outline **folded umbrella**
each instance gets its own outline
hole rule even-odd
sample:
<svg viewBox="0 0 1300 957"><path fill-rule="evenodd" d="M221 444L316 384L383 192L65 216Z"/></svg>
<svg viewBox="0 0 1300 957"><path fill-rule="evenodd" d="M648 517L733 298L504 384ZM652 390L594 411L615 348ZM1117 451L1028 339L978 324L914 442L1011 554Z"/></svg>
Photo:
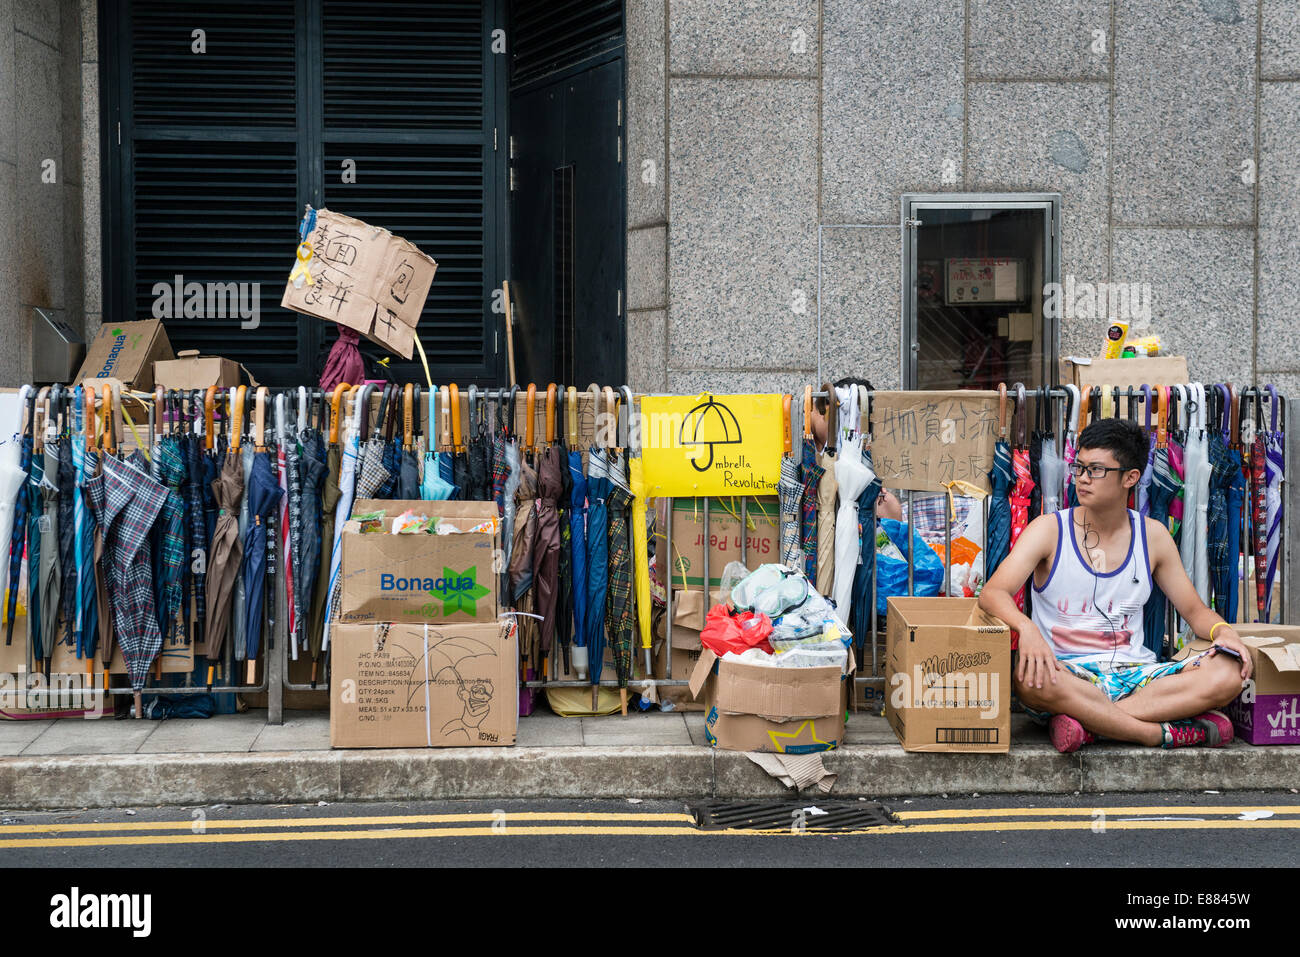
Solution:
<svg viewBox="0 0 1300 957"><path fill-rule="evenodd" d="M834 464L839 494L839 503L834 532L834 575L831 595L841 620L847 623L850 618L854 583L861 553L860 498L875 476L862 458L862 439L860 431L851 439L842 443Z"/></svg>
<svg viewBox="0 0 1300 957"><path fill-rule="evenodd" d="M863 449L861 453L863 464L871 475L858 500L859 534L859 554L854 576L851 618L846 622L852 630L859 655L864 653L866 641L872 630L871 611L873 604L873 583L875 568L876 538L875 506L883 484L874 471L870 450Z"/></svg>
<svg viewBox="0 0 1300 957"><path fill-rule="evenodd" d="M504 420L498 428L491 428L491 455L490 498L497 503L499 516L505 517L505 486L510 473L510 466L506 458L506 448L509 429ZM493 403L494 409L497 403Z"/></svg>
<svg viewBox="0 0 1300 957"><path fill-rule="evenodd" d="M1210 398L1219 400L1214 404L1215 412L1209 423L1207 433L1207 455L1211 473L1208 487L1207 522L1208 573L1214 610L1223 617L1227 615L1230 596L1236 591L1238 562L1236 555L1228 556L1228 493L1234 471L1240 474L1240 461L1234 458L1223 437L1223 423L1220 418L1230 405L1227 387L1221 385L1217 387L1220 396L1210 393Z"/></svg>
<svg viewBox="0 0 1300 957"><path fill-rule="evenodd" d="M437 459L439 478L452 489L450 498L458 500L462 497L454 479L454 446L452 441L451 422L452 410L450 386L442 386L439 392L439 417L441 428L441 441Z"/></svg>
<svg viewBox="0 0 1300 957"><path fill-rule="evenodd" d="M788 568L797 569L802 566L802 552L800 542L800 509L803 493L803 487L799 474L799 467L792 455L791 395L783 395L783 430L784 452L781 462L781 470L778 485L778 504L780 516L780 562Z"/></svg>
<svg viewBox="0 0 1300 957"><path fill-rule="evenodd" d="M290 473L289 459L291 448L296 456L297 438L290 423L287 395L279 394L275 401L276 414L277 462L277 480L281 492L277 533L284 569L286 605L286 624L291 658L296 661L298 648L294 637L297 625L295 587L297 560L292 546L294 518L291 514ZM297 483L296 473L293 478L293 484Z"/></svg>
<svg viewBox="0 0 1300 957"><path fill-rule="evenodd" d="M632 582L632 564L628 524L632 496L627 475L626 453L622 447L611 450L607 466L609 485L606 504L608 519L608 547L607 616L609 641L620 691L622 714L627 713L627 685L632 669L633 618L631 604ZM599 687L593 687L593 710L597 708Z"/></svg>
<svg viewBox="0 0 1300 957"><path fill-rule="evenodd" d="M466 436L467 479L469 488L467 498L474 501L492 501L492 444L486 433L476 386L469 386L468 421Z"/></svg>
<svg viewBox="0 0 1300 957"><path fill-rule="evenodd" d="M817 591L824 596L829 596L833 590L835 553L835 525L838 484L835 472L836 466L835 444L838 439L838 405L833 388L827 382L822 389L828 394L827 405L827 445L823 450L819 461L823 469L823 474L817 490L817 563L815 583Z"/></svg>
<svg viewBox="0 0 1300 957"><path fill-rule="evenodd" d="M442 457L437 450L438 442L438 434L434 428L435 407L439 409L446 407L438 401L438 391L431 388L428 399L426 431L428 438L428 449L425 456L420 492L420 498L427 500L446 500L451 498L455 490L453 485L443 478L440 462Z"/></svg>
<svg viewBox="0 0 1300 957"><path fill-rule="evenodd" d="M208 628L206 646L209 665L207 684L212 685L214 665L220 661L225 640L230 629L234 587L239 575L243 552L242 539L239 534L238 518L244 491L241 443L244 395L245 387L240 386L234 403L230 445L217 480L212 487L219 511L211 545L206 582Z"/></svg>
<svg viewBox="0 0 1300 957"><path fill-rule="evenodd" d="M51 390L54 397L46 409L46 431L43 454L43 474L38 488L41 507L41 548L38 560L38 601L32 602L41 609L39 627L33 626L33 661L50 660L57 639L57 626L62 594L62 579L59 558L61 535L59 510L60 496L58 481L61 452L61 445L54 419L54 410L57 406L59 386Z"/></svg>
<svg viewBox="0 0 1300 957"><path fill-rule="evenodd" d="M569 452L564 440L565 432L563 426L566 411L570 411L562 385L557 391L557 414L556 445L559 455L560 491L557 501L557 519L559 528L558 575L559 588L555 612L555 638L559 645L561 666L565 675L570 674L571 647L573 635L573 604L571 538L571 529L568 517L570 507L573 483L569 468ZM490 467L485 475L484 501L491 501ZM491 442L484 434L481 445L486 451L485 460L491 458Z"/></svg>
<svg viewBox="0 0 1300 957"><path fill-rule="evenodd" d="M587 569L586 641L590 678L593 687L598 686L601 678L605 644L606 597L608 582L608 514L607 501L611 488L607 464L607 450L600 445L602 430L597 429L596 443L588 452ZM597 396L596 409L600 408L599 390L593 385L590 390Z"/></svg>
<svg viewBox="0 0 1300 957"><path fill-rule="evenodd" d="M166 435L159 445L156 454L160 470L160 483L165 491L159 521L162 532L162 596L157 611L164 642L172 643L179 629L178 619L182 605L182 576L185 560L183 537L183 505L181 485L187 473L179 440L176 435Z"/></svg>
<svg viewBox="0 0 1300 957"><path fill-rule="evenodd" d="M44 478L45 458L43 432L36 429L36 411L44 411L48 388L41 388L31 412L31 429L34 443L28 471L28 499L29 503L26 536L26 547L28 566L26 602L28 639L28 671L36 671L35 663L41 661L42 627L42 607L40 591L40 571L42 556L42 527L46 521L40 488ZM11 634L13 617L8 628Z"/></svg>
<svg viewBox="0 0 1300 957"><path fill-rule="evenodd" d="M58 443L59 464L57 474L57 483L59 487L59 536L58 543L61 583L61 601L64 624L64 643L70 647L77 648L76 625L79 594L78 573L78 544L76 532L75 505L78 466L74 463L73 446L77 441L71 431L72 414L70 405L65 405L63 415L64 423L60 431L61 439ZM64 393L64 402L69 403L73 399ZM73 391L79 400L80 393L78 389Z"/></svg>
<svg viewBox="0 0 1300 957"><path fill-rule="evenodd" d="M24 384L19 393L19 408L26 411L26 425L21 422L24 411L20 410L20 431L18 468L22 474L21 481L14 493L6 559L8 563L8 576L0 570L0 582L7 581L6 622L6 646L12 642L12 633L17 611L17 603L22 562L26 543L31 482L30 477L34 441L35 409L35 394L30 386Z"/></svg>
<svg viewBox="0 0 1300 957"><path fill-rule="evenodd" d="M339 610L341 598L341 542L344 524L350 516L355 498L359 445L358 419L368 411L370 388L363 386L352 390L354 395L354 413L350 423L342 415L341 401L343 385L335 392L332 404L335 408L332 425L331 442L327 455L329 475L336 476L333 495L330 494L330 480L328 475L324 500L328 506L333 498L332 523L329 537L321 540L332 542L325 593L328 597L328 611L324 618L321 649L328 650L330 630ZM311 681L316 681L315 669Z"/></svg>
<svg viewBox="0 0 1300 957"><path fill-rule="evenodd" d="M562 450L555 442L556 386L552 383L548 388L546 403L546 444L537 457L537 485L532 563L536 588L535 610L542 618L540 626L540 651L544 662L548 662L556 631L556 612L559 593L559 553L560 547L559 500L563 492L563 472L567 467ZM549 677L544 667L543 676Z"/></svg>
<svg viewBox="0 0 1300 957"><path fill-rule="evenodd" d="M1286 400L1279 396L1275 387L1270 383L1265 387L1270 397L1270 427L1265 442L1265 472L1266 566L1264 591L1265 597L1261 620L1270 622L1273 586L1278 574L1284 505L1281 489L1285 476L1285 434L1278 426L1278 408Z"/></svg>
<svg viewBox="0 0 1300 957"><path fill-rule="evenodd" d="M805 388L804 403L804 424L802 458L803 495L801 507L801 539L804 558L804 573L810 582L817 582L818 544L818 493L824 470L818 462L811 422L812 403L810 386Z"/></svg>
<svg viewBox="0 0 1300 957"><path fill-rule="evenodd" d="M419 402L418 388L408 383L405 387L403 413L404 423L402 448L400 453L398 475L395 491L395 498L402 500L420 499L420 485L419 464L416 453L415 434L414 425Z"/></svg>
<svg viewBox="0 0 1300 957"><path fill-rule="evenodd" d="M450 412L452 427L452 451L451 455L452 471L452 482L457 487L456 499L461 500L469 500L473 497L470 481L468 457L464 442L464 434L462 430L462 405L457 384L451 384L449 388L450 402Z"/></svg>
<svg viewBox="0 0 1300 957"><path fill-rule="evenodd" d="M315 595L322 562L322 541L323 497L328 470L324 437L320 431L320 422L317 418L301 435L301 452L299 462L302 490L302 499L299 520L299 563L296 581L298 616L298 643L310 647L314 661L319 658L321 637L320 622L312 613L316 605Z"/></svg>
<svg viewBox="0 0 1300 957"><path fill-rule="evenodd" d="M569 415L570 449L567 463L571 480L568 518L570 531L571 568L573 588L573 635L572 662L580 680L586 678L589 665L587 645L588 574L587 517L588 481L583 471L582 455L577 447L579 440L577 422L578 407L576 389L569 388Z"/></svg>
<svg viewBox="0 0 1300 957"><path fill-rule="evenodd" d="M1268 437L1263 427L1262 406L1256 394L1256 424L1250 450L1250 523L1254 564L1257 621L1268 621L1266 610L1270 607L1267 581L1269 524L1268 517Z"/></svg>
<svg viewBox="0 0 1300 957"><path fill-rule="evenodd" d="M1012 464L1014 483L1008 494L1010 513L1009 548L1013 547L1028 524L1032 490L1034 486L1026 444L1025 427L1027 415L1025 387L1016 382L1017 397L1016 416L1019 424L1017 432L1018 442L1012 453ZM1014 597L1018 608L1023 612L1025 608L1025 596L1026 588L1023 583Z"/></svg>
<svg viewBox="0 0 1300 957"><path fill-rule="evenodd" d="M383 425L383 446L381 460L385 475L384 479L374 493L375 497L387 499L396 497L398 479L400 472L401 442L396 430L400 415L399 406L401 394L400 389L395 383L391 389L387 410L381 410L381 418Z"/></svg>
<svg viewBox="0 0 1300 957"><path fill-rule="evenodd" d="M246 496L249 506L249 525L244 547L243 577L246 597L245 655L248 665L247 684L255 684L256 659L259 653L265 613L264 601L267 566L268 525L280 505L281 491L272 471L265 430L265 417L268 394L266 387L259 387L256 398L254 436L254 457Z"/></svg>
<svg viewBox="0 0 1300 957"><path fill-rule="evenodd" d="M1205 415L1205 396L1203 386L1195 382L1189 388L1191 395L1188 407L1188 425L1186 442L1184 446L1184 494L1183 511L1184 533L1180 541L1180 552L1184 567L1192 581L1202 602L1209 602L1209 586L1207 536L1210 466Z"/></svg>
<svg viewBox="0 0 1300 957"><path fill-rule="evenodd" d="M1013 470L1011 449L1007 441L1006 398L1006 386L999 382L999 432L994 448L994 457L990 477L991 492L989 499L988 523L986 531L985 582L989 579L1010 552L1011 510L1009 494L1013 481Z"/></svg>
<svg viewBox="0 0 1300 957"><path fill-rule="evenodd" d="M1153 458L1151 488L1149 498L1149 517L1169 527L1170 522L1170 509L1179 486L1168 444L1167 419L1169 399L1168 388L1160 386L1153 397L1157 419L1156 446ZM1144 610L1144 644L1160 659L1164 654L1166 615L1166 599L1159 586L1153 583L1152 591Z"/></svg>
<svg viewBox="0 0 1300 957"><path fill-rule="evenodd" d="M1156 433L1152 426L1152 410L1153 398L1150 386L1145 384L1142 387L1142 400L1145 412L1145 429L1148 439L1148 453L1147 462L1136 488L1134 496L1135 508L1143 518L1148 517L1150 510L1150 490L1153 478L1156 441Z"/></svg>

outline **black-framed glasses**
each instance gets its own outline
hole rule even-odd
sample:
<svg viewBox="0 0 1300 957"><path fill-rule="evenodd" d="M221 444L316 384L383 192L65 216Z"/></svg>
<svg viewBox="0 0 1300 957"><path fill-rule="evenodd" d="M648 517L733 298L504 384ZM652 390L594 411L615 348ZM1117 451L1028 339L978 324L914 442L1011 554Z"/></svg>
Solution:
<svg viewBox="0 0 1300 957"><path fill-rule="evenodd" d="M1091 479L1098 480L1104 478L1108 472L1124 472L1129 470L1122 467L1110 467L1096 464L1086 465L1075 461L1070 464L1069 469L1072 474L1076 477L1082 477L1086 472Z"/></svg>

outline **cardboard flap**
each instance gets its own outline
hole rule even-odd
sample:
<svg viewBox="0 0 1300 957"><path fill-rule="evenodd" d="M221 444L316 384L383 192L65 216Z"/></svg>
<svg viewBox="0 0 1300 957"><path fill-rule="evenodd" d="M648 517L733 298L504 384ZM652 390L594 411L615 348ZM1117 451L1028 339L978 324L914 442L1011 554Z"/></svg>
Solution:
<svg viewBox="0 0 1300 957"><path fill-rule="evenodd" d="M442 519L472 519L479 521L500 518L494 502L434 500L389 500L359 499L353 505L353 514L362 514L382 511L386 517L395 518L407 511Z"/></svg>
<svg viewBox="0 0 1300 957"><path fill-rule="evenodd" d="M200 350L196 349L179 350L176 354L178 359L196 358L200 357Z"/></svg>
<svg viewBox="0 0 1300 957"><path fill-rule="evenodd" d="M1289 673L1300 672L1300 645L1290 644L1259 647L1260 654L1268 658L1279 672Z"/></svg>
<svg viewBox="0 0 1300 957"><path fill-rule="evenodd" d="M705 683L717 659L716 654L705 647L689 680L689 688L693 698L698 699Z"/></svg>
<svg viewBox="0 0 1300 957"><path fill-rule="evenodd" d="M1285 644L1285 639L1277 636L1257 635L1247 635L1238 633L1245 645L1252 647L1261 648L1273 645L1281 645ZM1205 646L1208 647L1208 641Z"/></svg>
<svg viewBox="0 0 1300 957"><path fill-rule="evenodd" d="M841 668L781 668L724 661L719 669L715 698L719 708L727 712L759 715L770 720L786 720L833 715L839 706L842 672Z"/></svg>

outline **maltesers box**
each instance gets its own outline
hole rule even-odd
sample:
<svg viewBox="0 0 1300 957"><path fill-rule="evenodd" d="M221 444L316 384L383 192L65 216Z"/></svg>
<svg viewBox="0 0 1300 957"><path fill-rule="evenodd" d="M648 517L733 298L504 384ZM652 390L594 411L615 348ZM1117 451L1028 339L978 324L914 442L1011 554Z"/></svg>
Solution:
<svg viewBox="0 0 1300 957"><path fill-rule="evenodd" d="M1250 650L1253 666L1252 675L1240 695L1223 710L1233 723L1236 736L1253 745L1300 745L1300 626L1252 624L1243 623L1233 626ZM1197 653L1209 647L1209 642L1199 638L1184 649L1185 654Z"/></svg>
<svg viewBox="0 0 1300 957"><path fill-rule="evenodd" d="M307 239L298 247L297 258L282 298L282 307L349 327L407 360L413 357L415 331L437 268L437 263L412 243L381 228L323 208L307 211Z"/></svg>
<svg viewBox="0 0 1300 957"><path fill-rule="evenodd" d="M1010 733L1010 630L1006 624L982 611L974 598L890 597L888 602L885 701L885 714L905 750L945 752L1008 752Z"/></svg>
<svg viewBox="0 0 1300 957"><path fill-rule="evenodd" d="M498 538L491 533L463 531L478 524L499 519L493 502L442 501L360 500L353 505L353 516L382 510L388 521L408 511L437 518L463 530L452 534L361 532L355 519L345 524L342 534L340 622L378 622L416 623L495 622L498 614Z"/></svg>
<svg viewBox="0 0 1300 957"><path fill-rule="evenodd" d="M509 746L516 741L518 710L518 656L517 625L507 622L434 625L403 623L337 624L331 631L330 727L331 745L336 748Z"/></svg>
<svg viewBox="0 0 1300 957"><path fill-rule="evenodd" d="M689 681L692 697L703 700L706 713L706 737L712 746L726 750L802 754L833 750L843 742L848 696L855 662L850 651L848 673L837 667L807 668L784 668L721 660L714 652L704 648Z"/></svg>

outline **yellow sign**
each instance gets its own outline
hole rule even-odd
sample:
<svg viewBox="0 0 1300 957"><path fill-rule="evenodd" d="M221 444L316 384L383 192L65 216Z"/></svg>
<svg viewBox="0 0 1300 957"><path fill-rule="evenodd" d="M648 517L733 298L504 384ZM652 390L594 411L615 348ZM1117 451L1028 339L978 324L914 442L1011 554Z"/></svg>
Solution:
<svg viewBox="0 0 1300 957"><path fill-rule="evenodd" d="M698 396L648 396L641 399L641 433L645 479L650 495L679 497L772 495L777 493L783 444L781 395L715 395L704 393Z"/></svg>

